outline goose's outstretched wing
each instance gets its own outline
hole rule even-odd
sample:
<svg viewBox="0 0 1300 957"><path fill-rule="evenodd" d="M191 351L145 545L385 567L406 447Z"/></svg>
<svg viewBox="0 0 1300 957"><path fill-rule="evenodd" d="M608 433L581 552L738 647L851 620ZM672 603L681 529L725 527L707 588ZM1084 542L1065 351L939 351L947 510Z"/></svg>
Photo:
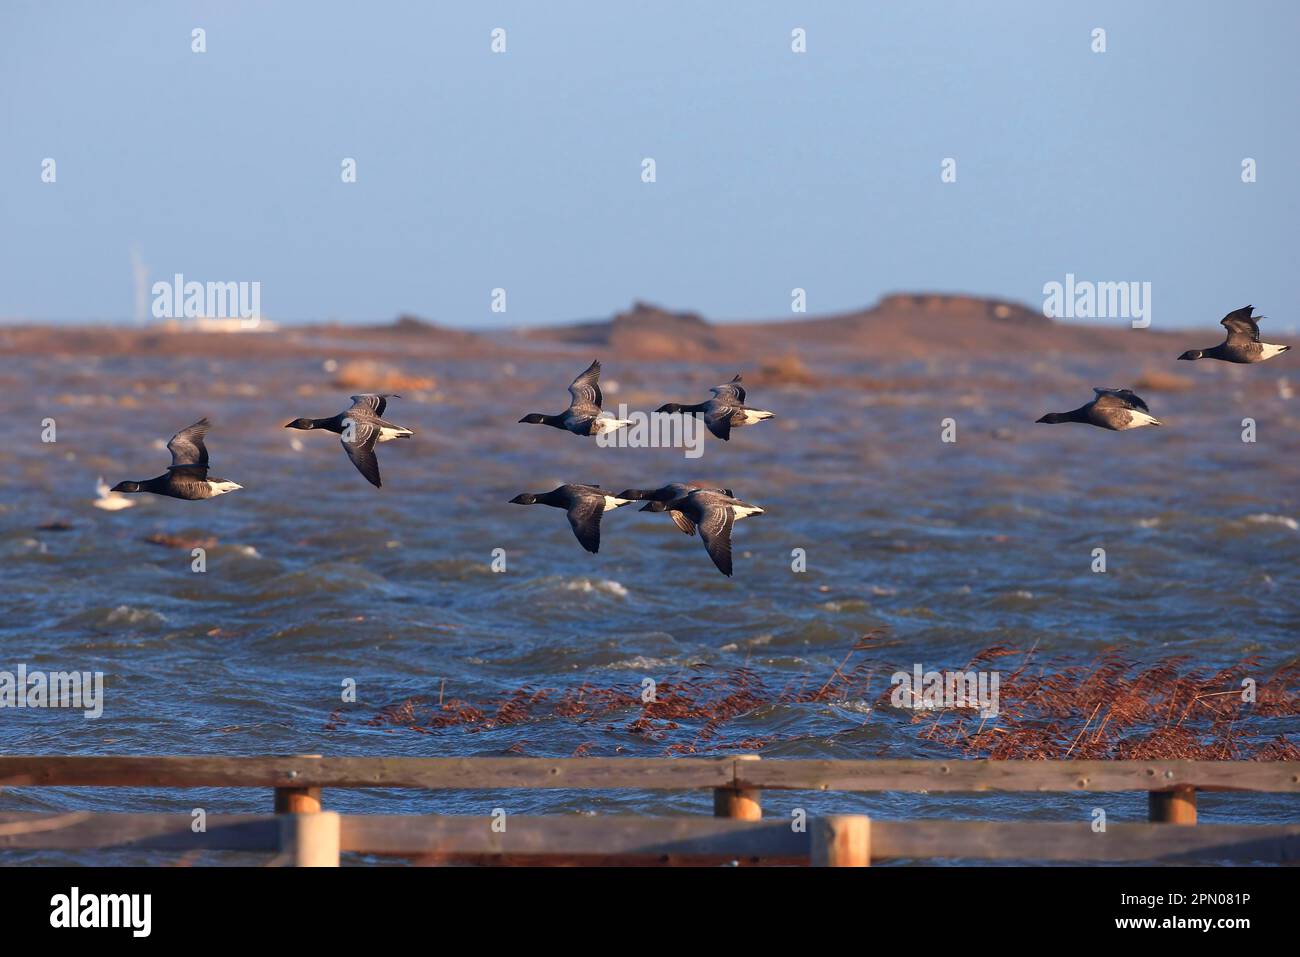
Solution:
<svg viewBox="0 0 1300 957"><path fill-rule="evenodd" d="M600 544L600 522L604 509L604 497L591 494L577 497L567 510L567 516L572 529L580 544L589 552L598 553Z"/></svg>
<svg viewBox="0 0 1300 957"><path fill-rule="evenodd" d="M1229 313L1221 320L1221 324L1228 330L1228 340L1259 342L1260 333L1257 321L1258 317L1252 318L1253 307L1249 305Z"/></svg>
<svg viewBox="0 0 1300 957"><path fill-rule="evenodd" d="M746 401L746 392L741 383L741 375L737 374L731 382L716 386L710 389L713 395L725 402L739 406Z"/></svg>
<svg viewBox="0 0 1300 957"><path fill-rule="evenodd" d="M696 528L695 523L681 511L669 509L669 515L675 524L683 533L693 536Z"/></svg>
<svg viewBox="0 0 1300 957"><path fill-rule="evenodd" d="M707 427L715 436L724 441L729 441L732 419L740 405L730 405L728 401L724 401L721 397L712 403L704 415L704 420Z"/></svg>
<svg viewBox="0 0 1300 957"><path fill-rule="evenodd" d="M385 412L388 398L401 397L395 394L362 394L349 397L354 401L349 411L357 410L366 411L380 418Z"/></svg>
<svg viewBox="0 0 1300 957"><path fill-rule="evenodd" d="M1103 408L1125 408L1149 413L1149 408L1142 398L1130 390L1126 389L1105 389L1093 388L1096 395L1095 406Z"/></svg>
<svg viewBox="0 0 1300 957"><path fill-rule="evenodd" d="M360 473L375 487L382 487L375 447L379 434L378 426L367 421L349 418L344 420L344 431L340 437L340 442L349 458Z"/></svg>
<svg viewBox="0 0 1300 957"><path fill-rule="evenodd" d="M600 412L603 401L603 396L599 386L600 365L599 360L594 360L590 366L573 381L568 390L572 398L570 409L576 413L592 415Z"/></svg>
<svg viewBox="0 0 1300 957"><path fill-rule="evenodd" d="M172 456L172 468L191 466L208 467L209 459L204 442L204 437L211 426L209 420L205 417L175 434L167 444Z"/></svg>
<svg viewBox="0 0 1300 957"><path fill-rule="evenodd" d="M697 526L707 552L720 572L728 577L732 575L731 534L734 526L734 512L730 504L718 503L710 503L701 516Z"/></svg>

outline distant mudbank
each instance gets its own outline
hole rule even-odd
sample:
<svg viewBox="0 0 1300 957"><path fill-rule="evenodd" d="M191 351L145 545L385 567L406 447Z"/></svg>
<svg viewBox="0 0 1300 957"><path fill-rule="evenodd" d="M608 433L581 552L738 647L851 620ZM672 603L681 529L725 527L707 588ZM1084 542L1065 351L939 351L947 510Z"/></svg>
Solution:
<svg viewBox="0 0 1300 957"><path fill-rule="evenodd" d="M769 341L784 339L804 350L822 349L869 358L911 360L950 356L970 358L1035 357L1056 353L1145 352L1167 352L1172 348L1162 334L1144 330L1141 335L1126 327L1060 323L1021 303L963 294L923 293L897 293L885 296L872 308L818 318L745 326L737 330L743 338L765 332Z"/></svg>
<svg viewBox="0 0 1300 957"><path fill-rule="evenodd" d="M125 325L0 327L0 347L16 353L173 354L232 356L350 352L426 357L493 357L533 355L541 344L622 359L731 365L736 362L765 363L788 356L858 358L888 362L938 358L1038 358L1056 353L1137 353L1152 361L1178 349L1188 334L1056 321L1021 303L971 295L927 292L888 294L870 308L817 317L798 315L763 321L711 322L694 311L678 311L641 301L608 319L511 331L473 332L450 328L407 314L388 324L325 324L290 326L255 334Z"/></svg>
<svg viewBox="0 0 1300 957"><path fill-rule="evenodd" d="M607 320L551 327L531 331L527 334L533 338L585 346L653 359L697 359L725 350L724 340L715 326L695 312L676 312L636 300L630 310L622 312Z"/></svg>
<svg viewBox="0 0 1300 957"><path fill-rule="evenodd" d="M536 329L527 333L531 338L590 347L645 359L699 359L734 357L806 345L856 343L861 326L873 319L894 319L901 323L989 321L1014 326L1052 327L1052 322L1043 315L1019 303L959 294L925 293L899 293L886 296L869 309L823 318L798 318L757 323L734 322L718 325L691 311L675 311L641 301L610 319ZM879 338L879 330L873 330L871 338Z"/></svg>
<svg viewBox="0 0 1300 957"><path fill-rule="evenodd" d="M674 360L722 362L816 352L872 358L908 360L946 355L987 356L1112 351L1121 345L1126 350L1168 350L1171 346L1155 338L1139 339L1126 328L1057 323L1038 310L1017 302L964 294L926 293L891 293L869 308L819 317L798 316L767 321L712 323L693 311L675 311L640 301L611 319L530 330L525 334L532 339L585 347L611 355L648 360Z"/></svg>
<svg viewBox="0 0 1300 957"><path fill-rule="evenodd" d="M926 293L895 293L883 297L871 312L887 314L914 313L952 318L979 318L1014 323L1023 323L1035 326L1051 325L1051 320L1040 311L1036 311L1021 304L1009 301L958 294Z"/></svg>

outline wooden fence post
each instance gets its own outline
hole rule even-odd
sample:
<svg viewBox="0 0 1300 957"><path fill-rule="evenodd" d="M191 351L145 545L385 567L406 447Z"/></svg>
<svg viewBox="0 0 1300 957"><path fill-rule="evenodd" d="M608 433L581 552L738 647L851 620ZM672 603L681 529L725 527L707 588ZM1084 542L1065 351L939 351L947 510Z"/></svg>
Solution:
<svg viewBox="0 0 1300 957"><path fill-rule="evenodd" d="M761 789L749 788L720 787L714 789L714 817L753 821L762 820L761 802ZM760 756L753 754L737 755L735 760L760 760Z"/></svg>
<svg viewBox="0 0 1300 957"><path fill-rule="evenodd" d="M340 863L340 815L336 812L318 812L301 814L284 814L280 821L280 854L284 857L286 866L303 867L338 867Z"/></svg>
<svg viewBox="0 0 1300 957"><path fill-rule="evenodd" d="M1177 787L1168 791L1153 791L1148 793L1149 801L1149 821L1153 823L1166 823L1182 825L1195 825L1197 821L1196 789L1192 787Z"/></svg>
<svg viewBox="0 0 1300 957"><path fill-rule="evenodd" d="M319 813L321 809L321 788L275 788L274 810L275 814L302 814Z"/></svg>
<svg viewBox="0 0 1300 957"><path fill-rule="evenodd" d="M871 852L870 829L870 819L864 815L834 815L814 819L811 836L810 864L815 867L865 867L870 865Z"/></svg>
<svg viewBox="0 0 1300 957"><path fill-rule="evenodd" d="M321 812L321 789L313 787L276 787L274 791L274 813L279 814L302 814ZM322 755L301 755L305 758L320 758Z"/></svg>

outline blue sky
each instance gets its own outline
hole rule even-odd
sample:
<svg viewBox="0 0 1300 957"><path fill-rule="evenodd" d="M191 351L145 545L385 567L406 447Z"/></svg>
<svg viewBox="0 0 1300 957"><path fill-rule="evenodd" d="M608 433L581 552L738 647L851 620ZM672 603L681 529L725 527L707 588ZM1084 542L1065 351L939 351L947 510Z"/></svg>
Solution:
<svg viewBox="0 0 1300 957"><path fill-rule="evenodd" d="M685 3L141 3L4 1L0 15L0 317L52 321L128 321L135 312L130 250L136 247L153 280L260 281L264 314L279 321L383 321L406 311L457 327L518 326L607 316L639 298L721 319L788 317L792 287L806 288L810 314L858 308L893 290L943 290L1002 296L1040 306L1046 281L1151 281L1153 327L1212 325L1228 310L1252 301L1283 330L1296 326L1296 224L1300 212L1299 3ZM357 183L340 182L342 158L357 159ZM492 28L506 29L507 53L489 51ZM489 311L494 287L507 289L507 313ZM1257 160L1258 182L1241 183L1242 158ZM957 159L957 182L940 182L943 158ZM807 53L790 51L794 27L807 29ZM190 52L193 28L206 29L207 53ZM655 158L657 183L641 182L642 158ZM40 182L44 158L56 159L57 182ZM1107 52L1091 52L1093 28L1106 29Z"/></svg>

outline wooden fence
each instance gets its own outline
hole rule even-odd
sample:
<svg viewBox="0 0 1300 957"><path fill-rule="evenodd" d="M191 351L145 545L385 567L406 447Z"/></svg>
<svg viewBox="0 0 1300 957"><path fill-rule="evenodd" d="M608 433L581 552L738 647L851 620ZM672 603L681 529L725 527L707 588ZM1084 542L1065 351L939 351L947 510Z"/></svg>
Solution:
<svg viewBox="0 0 1300 957"><path fill-rule="evenodd" d="M271 788L274 814L207 814L199 832L190 813L0 813L0 849L60 849L141 848L173 851L224 850L272 852L275 862L303 866L338 865L341 852L405 856L429 863L799 864L861 866L884 859L955 859L1117 862L1202 860L1280 862L1300 861L1300 824L1195 826L1198 791L1300 792L1300 762L1082 761L768 760L747 755L721 759L208 757L74 757L0 756L0 787ZM1043 822L941 820L889 821L841 814L798 820L762 818L761 791L774 789L828 792L1148 792L1148 823L1111 823L1096 831L1093 821ZM339 814L322 810L323 788L712 790L715 817L614 815L476 816Z"/></svg>

